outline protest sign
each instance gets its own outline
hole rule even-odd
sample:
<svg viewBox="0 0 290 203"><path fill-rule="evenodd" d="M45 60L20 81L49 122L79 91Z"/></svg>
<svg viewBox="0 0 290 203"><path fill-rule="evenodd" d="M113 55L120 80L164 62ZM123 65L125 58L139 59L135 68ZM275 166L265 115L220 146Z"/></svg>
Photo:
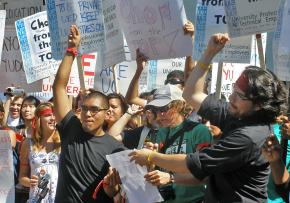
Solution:
<svg viewBox="0 0 290 203"><path fill-rule="evenodd" d="M223 5L222 1L218 1L214 4L210 1L199 0L196 7L196 13L195 36L194 43L193 58L197 60L200 59L203 53L207 46L209 40L212 35L216 33L227 33L228 29L226 23L225 14ZM232 39L226 45L222 51L214 57L213 62L218 62L220 61L232 63L249 63L251 54L251 36L245 36Z"/></svg>
<svg viewBox="0 0 290 203"><path fill-rule="evenodd" d="M181 58L177 58L164 60L152 60L148 62L148 73L147 80L148 90L153 90L151 89L159 88L164 85L164 83L168 74L169 73L174 70L179 70L183 71L185 66L185 57Z"/></svg>
<svg viewBox="0 0 290 203"><path fill-rule="evenodd" d="M6 11L4 10L0 10L0 60L1 58L3 45L4 35L5 25Z"/></svg>
<svg viewBox="0 0 290 203"><path fill-rule="evenodd" d="M272 46L273 54L273 71L277 76L280 80L286 81L290 81L290 40L289 36L290 30L289 24L290 26L290 2L289 0L285 0L281 6L279 10L277 28L274 34L273 42Z"/></svg>
<svg viewBox="0 0 290 203"><path fill-rule="evenodd" d="M24 70L26 74L27 84L47 77L55 74L59 66L60 62L52 59L51 50L51 46L50 33L48 25L47 17L47 13L48 12L44 11L22 19L15 22L15 25L20 46L21 51Z"/></svg>
<svg viewBox="0 0 290 203"><path fill-rule="evenodd" d="M280 4L281 0L248 0L224 0L224 4L229 32L230 37L235 37L254 34L272 31L275 29L276 24L277 20L278 8ZM210 3L217 2L221 1L210 0L206 1Z"/></svg>
<svg viewBox="0 0 290 203"><path fill-rule="evenodd" d="M125 46L126 44L123 33L121 29L117 18L116 9L116 1L114 0L102 0L104 23L105 40L104 55L103 59L102 67L107 67L112 66L118 63L120 63L126 60L127 59L128 61L130 56L129 55L126 59L126 53Z"/></svg>
<svg viewBox="0 0 290 203"><path fill-rule="evenodd" d="M136 49L138 48L150 59L162 59L180 57L191 55L192 51L192 38L188 35L184 35L183 26L186 21L186 17L182 1L160 0L151 1L141 0L117 0L117 16L126 38L133 59L136 59Z"/></svg>
<svg viewBox="0 0 290 203"><path fill-rule="evenodd" d="M9 86L18 86L23 89L27 92L39 92L41 91L41 87L42 81L38 81L34 83L28 84L27 85L25 73L23 68L22 59L20 51L20 48L15 29L15 28L14 24L13 26L6 26L3 44L2 56L1 61L0 88L1 91L5 91L5 88Z"/></svg>
<svg viewBox="0 0 290 203"><path fill-rule="evenodd" d="M45 10L45 7L41 4L43 4L43 1L41 0L0 0L0 10L6 10L6 25L14 26L16 20L26 17Z"/></svg>
<svg viewBox="0 0 290 203"><path fill-rule="evenodd" d="M81 55L85 53L91 53L102 49L104 45L104 29L102 11L101 0L78 0L74 1L70 0L47 0L46 2L49 25L51 37L52 47L52 54L53 58L58 59L62 59L64 55L65 51L67 47L67 38L70 30L70 26L73 24L77 25L81 35L81 43L79 49L79 54Z"/></svg>
<svg viewBox="0 0 290 203"><path fill-rule="evenodd" d="M94 88L95 68L96 64L97 54L95 53L91 53L89 54L84 54L82 57L82 62L84 77L85 88L88 89L90 88ZM70 75L66 89L66 91L68 95L77 96L80 90L80 83L78 69L77 64L77 60L75 59L72 66ZM47 93L52 93L52 86L55 78L56 77L52 76L43 80L42 88L42 92Z"/></svg>
<svg viewBox="0 0 290 203"><path fill-rule="evenodd" d="M14 169L13 165L12 148L10 138L8 131L0 130L0 181L0 202L6 203L14 202L15 200L15 191L14 186L15 188L14 181Z"/></svg>

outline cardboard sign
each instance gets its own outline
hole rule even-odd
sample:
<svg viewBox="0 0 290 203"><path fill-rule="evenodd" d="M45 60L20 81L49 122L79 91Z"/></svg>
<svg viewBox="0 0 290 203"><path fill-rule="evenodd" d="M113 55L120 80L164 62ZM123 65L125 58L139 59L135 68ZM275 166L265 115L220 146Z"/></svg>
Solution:
<svg viewBox="0 0 290 203"><path fill-rule="evenodd" d="M224 5L227 18L227 23L229 30L229 34L231 38L235 37L254 34L272 31L275 29L276 24L277 20L278 8L280 4L281 0L224 0ZM208 0L209 4L215 2L219 2L221 1Z"/></svg>
<svg viewBox="0 0 290 203"><path fill-rule="evenodd" d="M0 0L0 10L6 10L6 25L14 26L16 20L21 19L23 18L34 14L45 10L45 7L42 5L43 1L41 0Z"/></svg>
<svg viewBox="0 0 290 203"><path fill-rule="evenodd" d="M51 37L52 47L52 54L53 58L58 59L62 59L64 55L65 51L67 47L67 40L71 24L75 24L77 25L81 35L81 43L79 49L79 54L91 53L102 49L104 45L104 30L101 0L77 0L73 1L69 0L47 0L46 3L47 8L47 12Z"/></svg>
<svg viewBox="0 0 290 203"><path fill-rule="evenodd" d="M14 202L15 200L15 195L14 176L13 157L12 152L12 148L10 138L8 131L0 130L0 202Z"/></svg>
<svg viewBox="0 0 290 203"><path fill-rule="evenodd" d="M42 79L55 74L59 66L60 62L52 59L50 34L47 17L47 13L48 12L44 11L22 19L15 22L15 26L17 31L17 34L20 45L23 63L24 68L26 75L27 83L31 83L38 80Z"/></svg>
<svg viewBox="0 0 290 203"><path fill-rule="evenodd" d="M273 67L274 65L273 71L277 76L280 80L286 81L290 81L290 40L289 36L290 30L290 2L289 0L285 0L281 6L279 12L278 19L277 28L274 34L273 45L272 43L273 57Z"/></svg>
<svg viewBox="0 0 290 203"><path fill-rule="evenodd" d="M3 45L1 64L0 85L0 89L3 93L5 91L6 87L13 86L19 87L23 89L27 92L39 92L41 91L41 87L42 81L38 81L30 84L27 84L26 78L22 62L22 56L21 58L20 48L15 29L15 28L14 24L13 26L6 26Z"/></svg>
<svg viewBox="0 0 290 203"><path fill-rule="evenodd" d="M226 23L225 13L222 1L219 1L215 4L209 3L209 1L199 0L197 4L196 11L196 15L195 34L194 43L193 58L197 60L200 59L203 53L207 46L209 40L212 35L216 33L228 33L228 29ZM251 54L251 36L245 36L231 39L226 45L221 52L214 57L213 62L218 62L220 61L232 63L249 63Z"/></svg>
<svg viewBox="0 0 290 203"><path fill-rule="evenodd" d="M156 0L152 1L144 0L117 0L117 11L118 19L125 35L133 59L136 59L136 49L139 48L145 55L151 59L161 59L181 57L191 55L192 51L192 43L190 35L184 35L183 26L186 21L186 17L182 1L162 0Z"/></svg>
<svg viewBox="0 0 290 203"><path fill-rule="evenodd" d="M0 58L1 60L2 52L3 43L4 35L5 25L6 11L4 10L0 10Z"/></svg>

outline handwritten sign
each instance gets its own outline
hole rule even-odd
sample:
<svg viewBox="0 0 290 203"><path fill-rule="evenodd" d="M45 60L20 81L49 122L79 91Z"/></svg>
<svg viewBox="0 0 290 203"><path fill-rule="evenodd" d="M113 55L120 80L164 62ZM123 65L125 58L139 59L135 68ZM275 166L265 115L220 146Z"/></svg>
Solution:
<svg viewBox="0 0 290 203"><path fill-rule="evenodd" d="M212 35L216 33L227 33L228 31L223 4L223 1L214 1L217 2L213 4L213 1L209 1L199 0L197 4L196 11L195 38L194 45L193 58L197 60L200 59L203 53L207 46L209 40ZM233 38L230 42L226 44L225 48L213 59L213 62L218 62L220 61L232 63L249 63L251 54L251 36L244 36L246 37Z"/></svg>
<svg viewBox="0 0 290 203"><path fill-rule="evenodd" d="M2 51L3 43L4 35L5 25L6 11L4 10L0 10L0 58L1 60Z"/></svg>
<svg viewBox="0 0 290 203"><path fill-rule="evenodd" d="M290 23L290 2L289 0L285 0L284 5L284 7L282 3L280 10L279 9L280 16L279 14L278 19L277 28L274 35L273 44L273 64L274 66L273 71L277 76L280 80L286 81L290 81L290 47L289 45L290 41L289 37L290 29L289 25Z"/></svg>
<svg viewBox="0 0 290 203"><path fill-rule="evenodd" d="M59 66L60 62L52 59L50 34L47 17L47 13L48 12L44 11L22 19L15 22L15 26L17 31L17 34L20 45L24 69L26 74L27 84L47 77L51 75L55 74Z"/></svg>
<svg viewBox="0 0 290 203"><path fill-rule="evenodd" d="M114 0L102 0L103 11L104 19L105 44L104 50L103 62L102 67L108 67L122 62L126 60L130 60L126 54L126 44L123 33L120 27L119 22L117 18L116 7L116 1Z"/></svg>
<svg viewBox="0 0 290 203"><path fill-rule="evenodd" d="M18 86L22 88L27 92L39 92L41 91L41 87L42 81L38 81L30 84L27 84L25 73L23 68L22 59L20 51L20 48L16 33L15 27L14 25L12 26L6 26L5 31L2 54L0 71L1 69L0 80L0 91L4 91L6 87L11 86Z"/></svg>
<svg viewBox="0 0 290 203"><path fill-rule="evenodd" d="M12 148L10 138L8 131L6 131L0 130L0 202L14 202L15 200L14 178L13 160L12 153Z"/></svg>
<svg viewBox="0 0 290 203"><path fill-rule="evenodd" d="M188 35L184 35L183 26L186 21L186 17L182 1L162 0L149 1L131 0L117 0L117 11L118 19L123 30L133 59L136 59L136 49L138 48L147 56L151 59L162 59L180 57L191 55L192 51L192 46L191 37Z"/></svg>
<svg viewBox="0 0 290 203"><path fill-rule="evenodd" d="M272 31L275 29L276 24L277 20L278 8L280 4L281 0L274 0L276 1L270 0L224 0L224 5L227 18L227 23L229 30L229 34L231 37L235 37L254 34ZM207 2L213 3L215 0L210 0Z"/></svg>
<svg viewBox="0 0 290 203"><path fill-rule="evenodd" d="M44 6L42 5L43 1L41 0L0 0L0 10L6 10L6 25L9 25L14 26L16 20L21 19L23 18L34 14L45 10Z"/></svg>
<svg viewBox="0 0 290 203"><path fill-rule="evenodd" d="M74 1L68 0L47 0L46 2L48 15L49 27L51 32L52 46L52 54L53 58L58 59L62 59L63 56L67 47L67 37L69 33L70 25L75 24L77 25L81 35L81 43L79 49L79 54L91 53L102 49L104 45L104 29L102 11L101 0L78 0Z"/></svg>

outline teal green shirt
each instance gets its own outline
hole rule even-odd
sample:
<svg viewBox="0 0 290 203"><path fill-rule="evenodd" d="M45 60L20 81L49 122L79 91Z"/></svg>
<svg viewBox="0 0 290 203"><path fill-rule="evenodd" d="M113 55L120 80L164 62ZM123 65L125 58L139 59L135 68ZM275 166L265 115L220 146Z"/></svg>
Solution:
<svg viewBox="0 0 290 203"><path fill-rule="evenodd" d="M268 198L268 203L284 203L285 201L276 193L275 189L275 185L271 174L270 173L269 180L267 188ZM290 172L290 142L288 141L287 149L286 164L287 171ZM281 140L281 136L279 126L280 128L279 124L274 124L273 127L274 133L276 137L277 137L279 141Z"/></svg>
<svg viewBox="0 0 290 203"><path fill-rule="evenodd" d="M204 124L199 124L191 130L185 132L182 142L179 154L186 154L193 153L197 150L195 149L202 144L211 144L212 140L212 136L209 130ZM172 200L166 201L166 203L193 203L202 200L205 194L205 185L195 186L188 186L172 184L175 191L176 199ZM159 128L157 136L157 144L163 143L164 145L166 138L167 134L169 133L168 139L172 136L182 128L189 121L185 120L179 125L174 128ZM175 141L171 146L166 149L165 154L176 154L177 152L180 141L180 137L175 140Z"/></svg>

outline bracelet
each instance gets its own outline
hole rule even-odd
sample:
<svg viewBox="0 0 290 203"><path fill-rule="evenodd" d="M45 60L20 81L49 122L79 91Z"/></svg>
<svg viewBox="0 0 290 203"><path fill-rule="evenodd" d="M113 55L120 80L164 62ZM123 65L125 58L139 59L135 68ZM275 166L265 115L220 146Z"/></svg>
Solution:
<svg viewBox="0 0 290 203"><path fill-rule="evenodd" d="M205 64L198 61L197 65L201 68L206 71L210 70L211 66L209 65L205 65Z"/></svg>
<svg viewBox="0 0 290 203"><path fill-rule="evenodd" d="M147 161L150 165L152 162L152 157L153 153L155 153L153 150L147 157Z"/></svg>
<svg viewBox="0 0 290 203"><path fill-rule="evenodd" d="M78 52L76 48L67 48L66 51L67 53L71 53L75 58L78 54Z"/></svg>
<svg viewBox="0 0 290 203"><path fill-rule="evenodd" d="M133 114L128 112L128 111L125 112L131 116L133 116Z"/></svg>
<svg viewBox="0 0 290 203"><path fill-rule="evenodd" d="M171 171L169 174L170 174L170 183L174 183L175 182L174 179L174 175Z"/></svg>

